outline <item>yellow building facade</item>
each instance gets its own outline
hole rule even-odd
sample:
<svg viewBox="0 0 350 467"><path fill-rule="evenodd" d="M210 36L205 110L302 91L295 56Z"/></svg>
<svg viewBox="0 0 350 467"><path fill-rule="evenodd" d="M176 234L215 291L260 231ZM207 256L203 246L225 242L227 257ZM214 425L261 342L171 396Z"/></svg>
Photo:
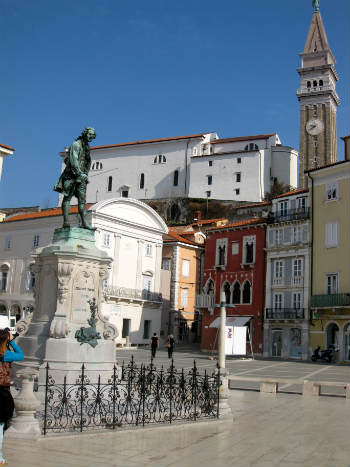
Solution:
<svg viewBox="0 0 350 467"><path fill-rule="evenodd" d="M314 350L318 345L322 349L332 345L340 350L336 355L336 360L343 361L350 361L350 161L346 160L307 171L311 200L312 240L311 314L310 329L310 345Z"/></svg>

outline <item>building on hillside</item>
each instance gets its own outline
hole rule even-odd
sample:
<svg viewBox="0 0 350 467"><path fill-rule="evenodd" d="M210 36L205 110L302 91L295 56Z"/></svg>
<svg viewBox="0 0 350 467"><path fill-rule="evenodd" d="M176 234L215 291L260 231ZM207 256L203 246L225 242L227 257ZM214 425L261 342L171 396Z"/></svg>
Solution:
<svg viewBox="0 0 350 467"><path fill-rule="evenodd" d="M185 232L174 230L170 228L168 234L165 235L163 239L162 270L170 271L170 303L167 320L167 334L173 334L175 338L176 342L193 342L198 339L199 329L198 323L199 317L195 309L195 297L199 290L201 270L201 260L204 250L205 235L200 232Z"/></svg>
<svg viewBox="0 0 350 467"><path fill-rule="evenodd" d="M325 349L331 344L339 348L338 359L350 361L350 220L350 168L349 153L347 153L345 160L316 169L312 169L307 172L311 197L312 215L312 260L311 301L312 319L310 329L310 343L313 349L318 346Z"/></svg>
<svg viewBox="0 0 350 467"><path fill-rule="evenodd" d="M275 179L293 186L297 185L297 150L282 145L277 134L260 135L225 139L219 139L216 132L191 135L91 147L92 164L87 189L87 200L92 203L115 197L130 197L142 200L168 200L191 197L241 201L261 201L270 189ZM59 154L64 158L65 152Z"/></svg>
<svg viewBox="0 0 350 467"><path fill-rule="evenodd" d="M10 146L0 143L0 180L1 182L2 170L3 166L3 162L4 158L8 156L13 155L14 151L14 148Z"/></svg>
<svg viewBox="0 0 350 467"><path fill-rule="evenodd" d="M272 208L266 234L266 258L267 262L266 275L266 290L264 324L264 357L294 358L306 360L310 356L309 349L309 316L311 251L310 238L310 215L308 189L302 189L280 195L272 200Z"/></svg>
<svg viewBox="0 0 350 467"><path fill-rule="evenodd" d="M160 292L160 275L162 256L162 237L167 231L166 225L156 212L142 202L131 199L118 198L102 201L94 205L87 205L89 222L96 228L95 238L97 247L107 252L113 259L109 277L104 284L104 298L101 311L116 325L120 333L116 341L117 344L147 344L153 332L160 332L162 303ZM34 306L33 291L35 287L35 276L31 269L32 255L36 250L51 243L54 229L62 226L61 208L54 208L35 213L13 215L0 224L0 314L10 315L12 327L28 308ZM72 206L70 216L72 225L78 225L77 206Z"/></svg>
<svg viewBox="0 0 350 467"><path fill-rule="evenodd" d="M277 180L291 187L297 187L297 162L298 154L296 150L287 146L282 146L277 133L231 138L217 139L207 143L208 149L205 153L193 154L191 158L189 198L205 198L226 200L260 202L264 200L266 192L270 192L273 183Z"/></svg>
<svg viewBox="0 0 350 467"><path fill-rule="evenodd" d="M320 12L316 10L313 14L304 49L300 55L301 59L301 67L297 69L300 76L300 86L297 92L297 96L300 104L300 143L299 176L299 187L303 188L307 187L307 178L304 171L338 161L337 160L337 147L336 114L340 101L336 89L336 84L338 77L335 67L336 60L330 48Z"/></svg>
<svg viewBox="0 0 350 467"><path fill-rule="evenodd" d="M233 317L246 318L241 320L242 325L248 326L252 341L253 349L246 347L249 353L252 349L255 354L263 355L263 327L264 305L265 255L264 251L265 241L266 219L251 219L208 230L205 253L204 277L202 291L196 298L196 307L202 314L202 330L201 347L203 351L209 351L216 350L218 345L218 333L216 328L209 327L220 314L219 302L221 292L225 292L226 302L226 313L228 318Z"/></svg>

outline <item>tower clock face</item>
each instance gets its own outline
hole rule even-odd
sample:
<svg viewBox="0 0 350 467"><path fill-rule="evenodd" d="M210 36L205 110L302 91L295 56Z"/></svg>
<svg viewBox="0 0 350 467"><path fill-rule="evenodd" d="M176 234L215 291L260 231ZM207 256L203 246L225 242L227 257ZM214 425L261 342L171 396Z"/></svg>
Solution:
<svg viewBox="0 0 350 467"><path fill-rule="evenodd" d="M315 136L319 134L324 130L324 126L323 122L319 119L312 119L308 121L306 125L306 130L310 135Z"/></svg>

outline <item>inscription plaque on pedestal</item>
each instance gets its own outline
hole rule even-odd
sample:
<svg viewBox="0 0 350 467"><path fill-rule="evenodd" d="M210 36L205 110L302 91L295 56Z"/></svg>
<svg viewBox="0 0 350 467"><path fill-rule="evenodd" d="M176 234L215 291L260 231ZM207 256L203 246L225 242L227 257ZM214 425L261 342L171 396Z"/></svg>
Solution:
<svg viewBox="0 0 350 467"><path fill-rule="evenodd" d="M72 322L79 324L84 323L85 325L87 319L89 318L90 308L88 301L96 298L96 296L93 278L92 276L86 274L82 274L77 277L74 282L73 287L72 315Z"/></svg>

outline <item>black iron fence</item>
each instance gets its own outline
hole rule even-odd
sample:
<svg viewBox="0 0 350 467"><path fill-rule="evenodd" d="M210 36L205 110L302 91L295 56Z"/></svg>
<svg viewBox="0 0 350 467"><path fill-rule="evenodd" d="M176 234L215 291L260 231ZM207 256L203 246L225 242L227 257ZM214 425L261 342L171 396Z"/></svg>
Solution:
<svg viewBox="0 0 350 467"><path fill-rule="evenodd" d="M99 375L96 382L91 381L86 372L86 368L83 364L79 376L74 384L67 384L66 375L59 385L50 374L49 364L46 368L45 403L44 409L40 416L44 435L49 432L84 431L91 429L102 428L114 429L126 425L143 426L154 423L171 423L175 421L195 421L202 418L219 418L219 399L220 377L219 369L210 374L206 371L202 375L198 372L195 361L191 370L177 370L172 363L168 369L157 369L153 364L137 366L132 358L129 364L118 367L114 366L111 375L104 384Z"/></svg>

